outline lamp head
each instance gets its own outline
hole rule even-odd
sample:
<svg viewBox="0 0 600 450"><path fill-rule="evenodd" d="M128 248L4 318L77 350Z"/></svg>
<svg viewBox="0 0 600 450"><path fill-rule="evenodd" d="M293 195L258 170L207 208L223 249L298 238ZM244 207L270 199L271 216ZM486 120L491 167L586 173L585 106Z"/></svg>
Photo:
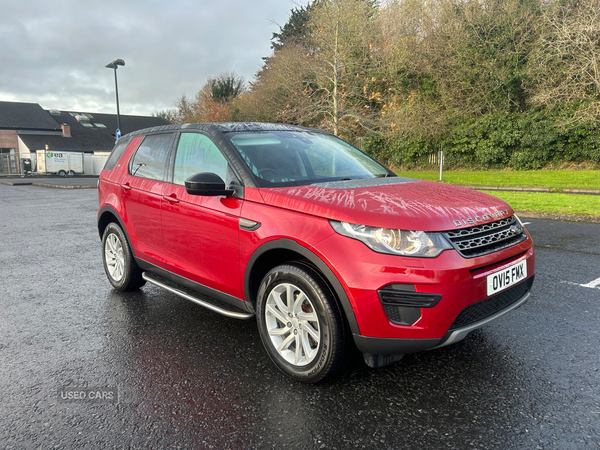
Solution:
<svg viewBox="0 0 600 450"><path fill-rule="evenodd" d="M122 59L117 59L104 66L107 68L115 69L116 70L118 66L124 66L125 64L124 60Z"/></svg>

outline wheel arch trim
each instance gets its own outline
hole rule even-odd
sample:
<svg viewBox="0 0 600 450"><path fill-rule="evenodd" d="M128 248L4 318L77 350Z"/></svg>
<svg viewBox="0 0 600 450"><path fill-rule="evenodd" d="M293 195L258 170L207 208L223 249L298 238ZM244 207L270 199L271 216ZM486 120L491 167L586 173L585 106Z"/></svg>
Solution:
<svg viewBox="0 0 600 450"><path fill-rule="evenodd" d="M114 208L109 205L103 206L98 213L97 224L99 234L101 241L103 237L103 230L101 227L102 219L109 214L113 216L117 219L118 223L122 230L126 238L131 252L133 256L137 259L129 236L127 231L121 218Z"/></svg>
<svg viewBox="0 0 600 450"><path fill-rule="evenodd" d="M333 289L341 305L345 317L353 334L360 334L360 332L354 312L349 299L342 285L331 269L322 259L309 249L291 239L281 238L264 243L254 251L246 266L244 277L244 293L246 300L253 305L255 300L252 296L251 281L251 276L256 263L265 253L275 250L284 250L294 252L303 257L315 266Z"/></svg>

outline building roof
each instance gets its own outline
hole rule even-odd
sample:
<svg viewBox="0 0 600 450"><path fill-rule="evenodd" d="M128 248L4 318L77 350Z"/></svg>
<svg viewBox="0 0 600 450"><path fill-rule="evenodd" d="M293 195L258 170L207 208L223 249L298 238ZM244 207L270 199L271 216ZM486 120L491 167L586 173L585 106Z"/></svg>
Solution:
<svg viewBox="0 0 600 450"><path fill-rule="evenodd" d="M60 124L55 121L38 103L24 103L0 101L0 129L19 130L41 130L55 131L61 129Z"/></svg>
<svg viewBox="0 0 600 450"><path fill-rule="evenodd" d="M62 133L43 133L23 131L18 133L20 138L31 151L46 149L46 144L51 151L72 151L88 153L102 151L111 151L115 143L115 134L117 126L117 115L65 111L49 110L43 112L49 117L56 122L60 131L63 123L70 127L70 137L65 137ZM142 116L121 115L122 135L139 129L165 125L170 123L162 118Z"/></svg>

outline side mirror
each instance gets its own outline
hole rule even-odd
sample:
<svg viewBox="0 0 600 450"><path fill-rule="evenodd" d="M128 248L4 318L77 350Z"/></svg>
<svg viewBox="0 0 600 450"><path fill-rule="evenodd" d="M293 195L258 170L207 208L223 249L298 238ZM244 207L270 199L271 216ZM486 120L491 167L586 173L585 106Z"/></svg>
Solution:
<svg viewBox="0 0 600 450"><path fill-rule="evenodd" d="M185 180L185 185L187 193L191 195L210 196L230 196L234 194L234 189L225 189L225 183L221 177L214 173L208 172L202 172L191 176Z"/></svg>

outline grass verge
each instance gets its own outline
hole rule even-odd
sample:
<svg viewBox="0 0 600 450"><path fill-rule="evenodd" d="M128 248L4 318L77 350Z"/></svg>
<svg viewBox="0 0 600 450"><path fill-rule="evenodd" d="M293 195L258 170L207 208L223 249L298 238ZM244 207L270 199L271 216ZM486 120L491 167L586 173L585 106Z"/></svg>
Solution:
<svg viewBox="0 0 600 450"><path fill-rule="evenodd" d="M475 172L461 171L443 172L443 182L458 185L483 186L524 187L539 187L559 191L563 189L587 189L600 190L600 171L596 170L541 170L537 171L481 171ZM418 172L397 172L402 176L435 181L439 181L439 171L422 171Z"/></svg>
<svg viewBox="0 0 600 450"><path fill-rule="evenodd" d="M596 195L586 195L551 193L540 193L497 191L481 191L499 198L509 203L514 210L556 214L596 216L600 217L600 196Z"/></svg>

